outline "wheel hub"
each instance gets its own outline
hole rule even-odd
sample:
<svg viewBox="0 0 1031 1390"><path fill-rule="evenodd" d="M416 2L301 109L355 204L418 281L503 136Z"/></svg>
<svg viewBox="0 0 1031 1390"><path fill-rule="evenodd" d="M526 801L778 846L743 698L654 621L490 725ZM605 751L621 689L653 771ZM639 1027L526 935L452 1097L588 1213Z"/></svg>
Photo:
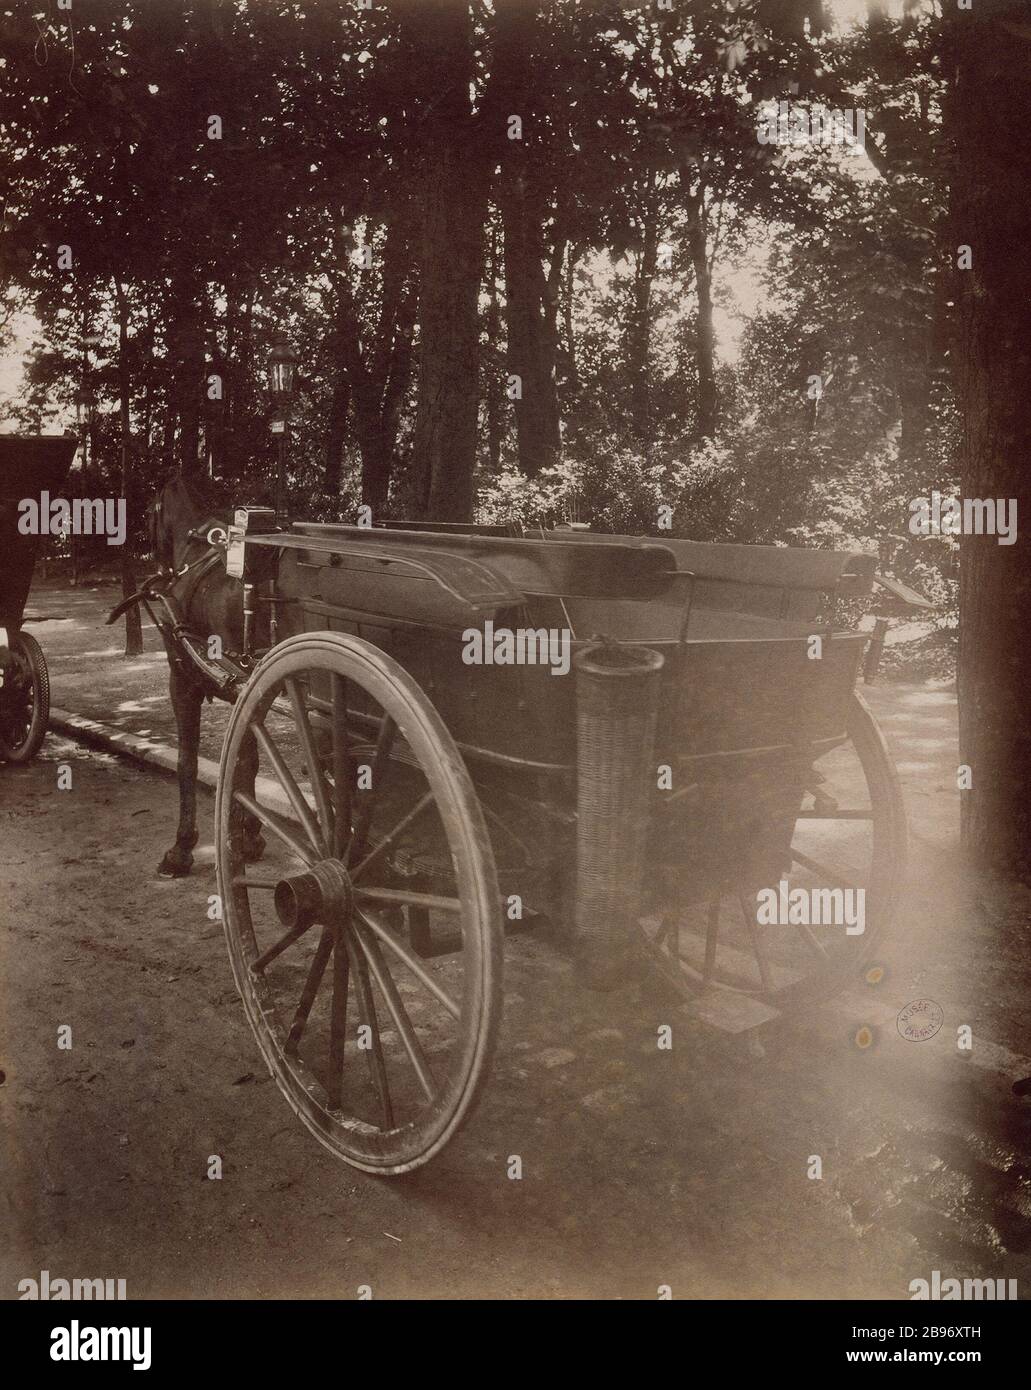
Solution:
<svg viewBox="0 0 1031 1390"><path fill-rule="evenodd" d="M314 865L306 872L285 877L277 882L274 892L274 905L281 923L290 930L302 930L317 921L324 923L336 920L349 920L353 909L353 892L349 874L342 860L331 858Z"/></svg>

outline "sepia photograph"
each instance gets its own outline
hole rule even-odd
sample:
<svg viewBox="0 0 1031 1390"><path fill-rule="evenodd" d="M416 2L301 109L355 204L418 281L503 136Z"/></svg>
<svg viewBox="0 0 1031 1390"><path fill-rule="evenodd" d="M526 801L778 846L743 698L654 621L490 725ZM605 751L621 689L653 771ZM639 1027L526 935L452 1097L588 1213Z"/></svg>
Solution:
<svg viewBox="0 0 1031 1390"><path fill-rule="evenodd" d="M268 1304L296 1339L321 1338L325 1303L681 1303L679 1329L758 1368L777 1337L811 1370L870 1363L1008 1365L1031 1289L1031 539L1031 0L0 0L0 1302L29 1366L102 1361L160 1374L195 1367L191 1334L258 1327ZM245 1342L214 1369L272 1372L260 1342Z"/></svg>

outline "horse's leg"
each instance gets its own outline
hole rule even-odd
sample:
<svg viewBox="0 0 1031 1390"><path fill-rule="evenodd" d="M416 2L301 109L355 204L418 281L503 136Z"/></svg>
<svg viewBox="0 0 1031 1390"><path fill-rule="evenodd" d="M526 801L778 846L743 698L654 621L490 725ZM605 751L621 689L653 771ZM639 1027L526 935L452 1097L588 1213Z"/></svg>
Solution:
<svg viewBox="0 0 1031 1390"><path fill-rule="evenodd" d="M165 855L158 869L160 876L177 877L189 874L193 860L192 851L198 840L196 824L196 792L201 713L203 694L196 686L184 679L173 662L171 667L169 689L178 730L178 755L177 764L180 804L179 824L175 844Z"/></svg>

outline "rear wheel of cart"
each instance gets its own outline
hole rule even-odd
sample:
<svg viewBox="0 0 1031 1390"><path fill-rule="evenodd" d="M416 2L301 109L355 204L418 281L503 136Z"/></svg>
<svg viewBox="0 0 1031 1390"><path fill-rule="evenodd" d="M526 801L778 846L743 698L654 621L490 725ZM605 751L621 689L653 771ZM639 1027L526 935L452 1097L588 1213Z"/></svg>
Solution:
<svg viewBox="0 0 1031 1390"><path fill-rule="evenodd" d="M48 726L50 702L49 676L43 652L34 638L23 630L10 635L9 644L11 659L4 674L4 683L0 690L0 759L16 763L25 763L34 757L42 744Z"/></svg>
<svg viewBox="0 0 1031 1390"><path fill-rule="evenodd" d="M470 777L447 729L422 691L394 660L360 638L328 632L303 634L280 643L261 662L234 706L223 749L216 806L217 869L228 952L249 1020L275 1080L304 1125L333 1153L364 1171L399 1174L423 1165L444 1147L468 1116L488 1070L500 1019L503 937L499 889L487 829ZM254 859L259 829L265 855Z"/></svg>
<svg viewBox="0 0 1031 1390"><path fill-rule="evenodd" d="M890 751L864 699L854 692L849 709L846 738L815 762L805 782L779 879L759 884L734 877L735 864L703 902L692 903L685 911L674 903L642 924L651 955L680 993L689 998L723 989L753 998L780 1012L828 999L855 980L874 962L897 906L906 860L906 819L899 780ZM791 902L851 905L853 922L816 922L805 908ZM777 922L771 923L759 912L761 888L775 893ZM796 888L806 892L792 900Z"/></svg>

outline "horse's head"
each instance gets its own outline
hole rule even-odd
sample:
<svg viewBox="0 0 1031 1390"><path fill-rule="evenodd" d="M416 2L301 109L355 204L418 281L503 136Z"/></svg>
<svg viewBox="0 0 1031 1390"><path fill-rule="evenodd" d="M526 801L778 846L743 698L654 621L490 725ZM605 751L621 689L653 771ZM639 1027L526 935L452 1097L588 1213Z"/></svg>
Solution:
<svg viewBox="0 0 1031 1390"><path fill-rule="evenodd" d="M214 527L218 522L217 512L223 509L222 501L207 493L197 481L187 479L178 471L165 481L147 508L147 529L151 552L162 568L178 570L184 562L186 549L193 535L207 523Z"/></svg>

